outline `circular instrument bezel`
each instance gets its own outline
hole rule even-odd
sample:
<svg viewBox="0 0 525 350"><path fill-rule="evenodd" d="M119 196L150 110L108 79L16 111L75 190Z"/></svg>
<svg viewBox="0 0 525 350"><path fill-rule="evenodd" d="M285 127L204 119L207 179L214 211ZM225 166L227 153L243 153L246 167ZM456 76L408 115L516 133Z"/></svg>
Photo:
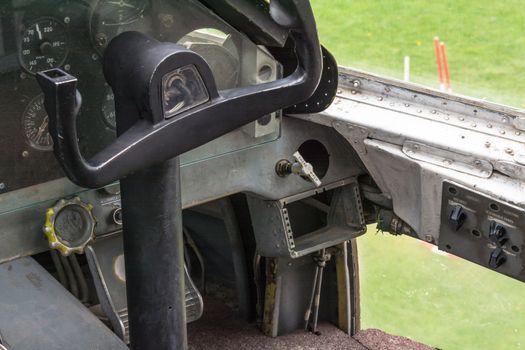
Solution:
<svg viewBox="0 0 525 350"><path fill-rule="evenodd" d="M35 97L31 99L25 108L22 115L21 120L22 126L22 130L26 143L33 149L40 151L53 151L53 141L49 132L48 125L43 126L43 122L40 123L40 127L43 127L45 134L45 138L50 141L45 144L39 143L38 140L33 139L33 135L28 134L28 128L32 126L28 125L29 118L35 118L38 112L43 111L47 118L47 113L44 106L44 94L40 94ZM32 111L33 106L34 107L38 105L41 107L36 111ZM39 128L35 124L33 128ZM33 112L33 116L29 115Z"/></svg>
<svg viewBox="0 0 525 350"><path fill-rule="evenodd" d="M19 48L18 57L21 68L30 74L35 75L38 71L61 67L66 61L69 55L69 47L70 39L67 25L62 21L54 17L48 16L44 16L35 19L25 24L20 34L19 43ZM42 65L41 69L32 69L31 66L24 57L24 51L26 50L24 47L24 40L31 27L44 21L51 21L61 29L61 33L63 33L65 41L63 45L65 48L59 59L51 63L44 67ZM46 57L46 54L35 55L33 52L30 57Z"/></svg>

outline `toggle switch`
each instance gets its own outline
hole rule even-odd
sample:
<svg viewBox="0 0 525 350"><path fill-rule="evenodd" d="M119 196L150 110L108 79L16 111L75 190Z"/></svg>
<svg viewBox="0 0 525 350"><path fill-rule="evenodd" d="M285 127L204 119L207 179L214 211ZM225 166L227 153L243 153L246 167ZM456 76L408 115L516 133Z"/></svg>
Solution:
<svg viewBox="0 0 525 350"><path fill-rule="evenodd" d="M278 176L283 177L293 174L298 175L302 177L315 184L316 187L320 187L322 183L319 178L315 173L312 164L306 162L302 156L298 151L293 154L294 162L291 162L287 160L282 160L277 163L275 169Z"/></svg>
<svg viewBox="0 0 525 350"><path fill-rule="evenodd" d="M507 240L505 227L501 224L494 221L491 221L490 225L489 238L489 239L499 247L504 244L506 240Z"/></svg>
<svg viewBox="0 0 525 350"><path fill-rule="evenodd" d="M465 221L467 217L467 215L464 211L462 207L458 205L453 208L453 209L450 215L449 220L455 231L457 231L461 228Z"/></svg>
<svg viewBox="0 0 525 350"><path fill-rule="evenodd" d="M491 254L489 260L489 267L495 269L499 267L505 263L506 259L505 253L503 251L500 247L497 247Z"/></svg>

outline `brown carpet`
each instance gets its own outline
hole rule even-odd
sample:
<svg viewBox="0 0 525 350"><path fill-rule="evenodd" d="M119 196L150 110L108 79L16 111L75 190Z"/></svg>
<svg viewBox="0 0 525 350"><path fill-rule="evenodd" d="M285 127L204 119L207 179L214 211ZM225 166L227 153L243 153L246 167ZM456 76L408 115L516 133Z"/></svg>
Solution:
<svg viewBox="0 0 525 350"><path fill-rule="evenodd" d="M201 319L188 325L189 350L218 350L222 349L245 350L351 350L431 350L434 349L425 345L413 342L406 338L390 335L378 330L368 330L359 332L353 339L332 325L324 323L319 326L320 336L302 331L276 338L268 338L259 331L255 325L243 322L236 317L234 311L219 300L207 299L205 303L205 312Z"/></svg>

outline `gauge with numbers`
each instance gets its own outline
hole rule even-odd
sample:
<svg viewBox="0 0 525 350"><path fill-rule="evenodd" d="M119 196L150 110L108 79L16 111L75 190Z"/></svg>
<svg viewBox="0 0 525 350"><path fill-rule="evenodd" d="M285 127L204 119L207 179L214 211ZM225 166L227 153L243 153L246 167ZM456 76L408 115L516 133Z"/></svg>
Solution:
<svg viewBox="0 0 525 350"><path fill-rule="evenodd" d="M55 68L63 65L68 55L68 36L65 25L60 21L54 18L49 17L45 17L32 22L25 26L21 35L20 44L20 62L23 68L30 73L35 74L40 71Z"/></svg>
<svg viewBox="0 0 525 350"><path fill-rule="evenodd" d="M44 107L44 95L40 94L31 100L27 106L22 116L22 126L26 141L32 148L42 151L49 151L53 149L53 142L48 127L49 119L46 111Z"/></svg>
<svg viewBox="0 0 525 350"><path fill-rule="evenodd" d="M101 106L101 111L104 122L109 129L116 130L116 116L114 100L114 95L111 88L107 85Z"/></svg>
<svg viewBox="0 0 525 350"><path fill-rule="evenodd" d="M118 26L128 24L140 18L146 7L147 1L143 0L99 0L96 4L93 11L93 17L96 17L96 22L104 26Z"/></svg>

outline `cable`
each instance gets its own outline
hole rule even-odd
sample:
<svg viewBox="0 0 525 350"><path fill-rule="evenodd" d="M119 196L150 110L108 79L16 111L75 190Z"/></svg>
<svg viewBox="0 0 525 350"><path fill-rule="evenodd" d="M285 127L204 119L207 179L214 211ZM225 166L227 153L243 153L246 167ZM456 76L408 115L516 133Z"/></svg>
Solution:
<svg viewBox="0 0 525 350"><path fill-rule="evenodd" d="M54 265L58 275L58 280L67 290L67 280L64 269L60 261L60 259L57 251L53 249L49 251Z"/></svg>
<svg viewBox="0 0 525 350"><path fill-rule="evenodd" d="M77 282L75 278L74 274L68 259L64 256L60 255L60 259L64 268L68 279L69 291L77 298L79 298L79 294Z"/></svg>
<svg viewBox="0 0 525 350"><path fill-rule="evenodd" d="M89 300L89 291L87 283L85 277L81 268L78 262L78 260L76 254L73 254L69 256L69 257L73 270L73 271L77 278L79 286L80 286L80 300L83 304L87 304Z"/></svg>

